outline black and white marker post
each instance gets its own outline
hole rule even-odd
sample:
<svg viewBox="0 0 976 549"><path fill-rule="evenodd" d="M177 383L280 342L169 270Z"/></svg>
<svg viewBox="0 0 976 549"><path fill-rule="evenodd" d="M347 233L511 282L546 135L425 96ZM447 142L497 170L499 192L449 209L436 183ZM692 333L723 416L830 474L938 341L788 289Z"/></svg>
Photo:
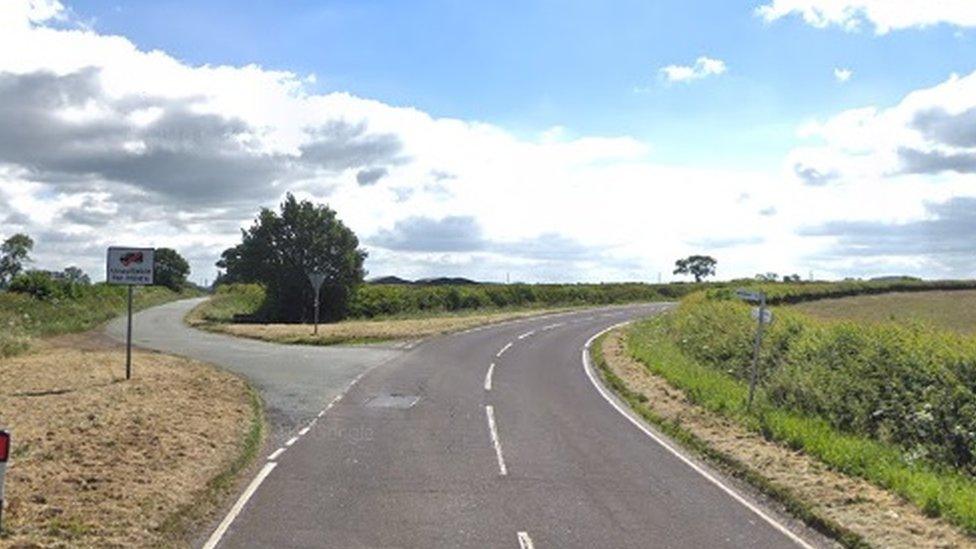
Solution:
<svg viewBox="0 0 976 549"><path fill-rule="evenodd" d="M314 290L314 321L313 334L317 336L318 330L320 299L320 289L327 275L317 272L311 272L306 274Z"/></svg>
<svg viewBox="0 0 976 549"><path fill-rule="evenodd" d="M751 410L757 383L759 361L763 334L765 325L772 322L772 311L767 309L765 292L754 292L743 289L739 289L735 291L737 297L747 302L758 303L758 307L754 308L752 312L753 318L757 320L757 329L754 342L753 359L750 374L749 391L747 405L747 410Z"/></svg>
<svg viewBox="0 0 976 549"><path fill-rule="evenodd" d="M126 380L131 379L131 359L133 307L133 287L137 285L152 285L154 270L154 248L109 247L107 253L107 263L106 280L108 284L127 286L127 321L126 344Z"/></svg>
<svg viewBox="0 0 976 549"><path fill-rule="evenodd" d="M3 523L2 519L4 503L4 481L6 468L10 452L10 434L6 431L0 429L0 534L2 534Z"/></svg>

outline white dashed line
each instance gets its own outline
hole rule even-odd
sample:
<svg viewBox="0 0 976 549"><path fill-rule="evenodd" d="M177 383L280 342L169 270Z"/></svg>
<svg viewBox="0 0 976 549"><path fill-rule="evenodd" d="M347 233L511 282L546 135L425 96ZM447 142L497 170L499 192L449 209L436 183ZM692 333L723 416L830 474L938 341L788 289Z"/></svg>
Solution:
<svg viewBox="0 0 976 549"><path fill-rule="evenodd" d="M275 468L277 464L273 462L268 462L260 471L234 505L224 519L210 537L202 549L212 549L218 545L225 533L264 480L271 472Z"/></svg>
<svg viewBox="0 0 976 549"><path fill-rule="evenodd" d="M546 331L565 325L565 322L557 322L559 323L550 324L541 328L542 331Z"/></svg>
<svg viewBox="0 0 976 549"><path fill-rule="evenodd" d="M496 357L501 357L506 351L512 347L512 342L510 342L500 349L496 355Z"/></svg>
<svg viewBox="0 0 976 549"><path fill-rule="evenodd" d="M485 391L490 391L492 387L492 377L495 366L495 363L491 363L485 377L484 387Z"/></svg>
<svg viewBox="0 0 976 549"><path fill-rule="evenodd" d="M593 342L600 336L616 328L629 324L631 322L623 322L601 331L590 338L586 343L582 351L582 360L584 369L591 382L601 395L608 402L623 416L650 438L739 503L754 513L770 525L800 546L806 549L814 549L811 545L753 504L686 456L668 441L662 438L649 429L621 406L596 377L589 356L589 350Z"/></svg>
<svg viewBox="0 0 976 549"><path fill-rule="evenodd" d="M297 435L296 437L293 437L286 442L284 446L289 447L295 443L298 439Z"/></svg>
<svg viewBox="0 0 976 549"><path fill-rule="evenodd" d="M299 436L303 436L307 434L309 432L310 428L311 427L306 427L302 429L301 429L298 434Z"/></svg>
<svg viewBox="0 0 976 549"><path fill-rule="evenodd" d="M285 450L284 446L283 448L279 448L274 452L268 456L267 461L273 461L277 459Z"/></svg>
<svg viewBox="0 0 976 549"><path fill-rule="evenodd" d="M536 332L533 330L528 332L527 332L520 335L518 337L519 340L522 340L533 335Z"/></svg>
<svg viewBox="0 0 976 549"><path fill-rule="evenodd" d="M504 476L507 475L507 471L494 417L493 405L486 405L486 411L491 439L496 453L500 475Z"/></svg>
<svg viewBox="0 0 976 549"><path fill-rule="evenodd" d="M534 549L534 545L532 541L527 532L522 531L517 533L518 541L521 549Z"/></svg>

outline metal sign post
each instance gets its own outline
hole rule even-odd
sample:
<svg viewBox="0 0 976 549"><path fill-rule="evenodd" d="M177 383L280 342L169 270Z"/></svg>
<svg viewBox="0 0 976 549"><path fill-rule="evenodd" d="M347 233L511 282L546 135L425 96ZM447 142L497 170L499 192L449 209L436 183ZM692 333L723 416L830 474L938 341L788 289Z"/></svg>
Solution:
<svg viewBox="0 0 976 549"><path fill-rule="evenodd" d="M317 335L318 331L320 299L320 288L326 278L326 275L318 272L309 272L307 275L314 290L314 321L313 334Z"/></svg>
<svg viewBox="0 0 976 549"><path fill-rule="evenodd" d="M754 344L754 348L753 359L751 367L747 407L747 411L751 411L758 375L758 370L762 340L765 325L771 323L773 316L771 311L766 308L766 295L762 292L754 292L741 289L736 290L736 296L748 302L758 302L758 307L752 310L752 315L757 321L757 329Z"/></svg>
<svg viewBox="0 0 976 549"><path fill-rule="evenodd" d="M137 248L109 247L107 254L107 273L106 280L108 284L128 286L127 291L127 320L126 343L126 380L131 379L131 361L133 302L133 286L140 285L152 285L154 270L154 248Z"/></svg>
<svg viewBox="0 0 976 549"><path fill-rule="evenodd" d="M2 518L4 499L4 480L7 462L9 457L10 449L10 434L6 431L0 429L0 533L2 533Z"/></svg>

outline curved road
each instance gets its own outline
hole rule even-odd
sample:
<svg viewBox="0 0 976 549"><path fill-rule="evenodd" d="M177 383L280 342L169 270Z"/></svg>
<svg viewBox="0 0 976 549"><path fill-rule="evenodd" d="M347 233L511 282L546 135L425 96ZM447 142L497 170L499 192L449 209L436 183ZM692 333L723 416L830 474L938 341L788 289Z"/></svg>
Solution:
<svg viewBox="0 0 976 549"><path fill-rule="evenodd" d="M178 326L187 304L173 304L137 315L137 343L214 362L251 376L279 415L306 422L289 428L290 421L278 424L284 443L273 447L262 469L208 541L208 547L518 547L524 548L615 547L806 547L827 545L794 521L768 509L751 494L696 461L668 448L665 439L624 412L592 380L580 355L590 337L612 325L664 310L661 304L597 309L516 321L427 340L408 350L282 346L209 334ZM154 337L146 332L181 334L177 337Z"/></svg>

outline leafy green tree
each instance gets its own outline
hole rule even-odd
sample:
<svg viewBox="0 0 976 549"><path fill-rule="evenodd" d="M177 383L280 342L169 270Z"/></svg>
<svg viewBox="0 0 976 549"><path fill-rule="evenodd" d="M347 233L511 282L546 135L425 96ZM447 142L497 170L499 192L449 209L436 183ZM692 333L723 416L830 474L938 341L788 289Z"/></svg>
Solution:
<svg viewBox="0 0 976 549"><path fill-rule="evenodd" d="M25 234L19 233L13 235L5 240L0 246L0 287L7 287L14 278L23 271L24 264L31 261L29 254L33 250L34 242L32 238Z"/></svg>
<svg viewBox="0 0 976 549"><path fill-rule="evenodd" d="M675 269L672 274L687 274L694 277L696 283L701 282L704 278L715 275L717 262L713 257L701 255L692 255L686 258L675 261Z"/></svg>
<svg viewBox="0 0 976 549"><path fill-rule="evenodd" d="M187 277L190 272L190 267L187 261L177 252L170 248L157 248L154 253L154 284L164 286L174 291L180 291L186 282Z"/></svg>
<svg viewBox="0 0 976 549"><path fill-rule="evenodd" d="M317 271L327 276L320 295L321 319L337 320L346 316L350 299L355 289L364 279L363 263L367 254L360 249L357 236L339 220L335 211L324 205L296 199L290 192L280 207L280 213L266 208L262 209L251 228L242 231L242 243L225 251L216 266L227 271L219 278L226 283L261 283L266 289L266 298L259 315L269 320L284 321L305 321L312 317L314 293L306 274Z"/></svg>
<svg viewBox="0 0 976 549"><path fill-rule="evenodd" d="M87 286L91 283L89 276L81 269L75 266L69 266L63 270L63 278L67 283L72 284Z"/></svg>

